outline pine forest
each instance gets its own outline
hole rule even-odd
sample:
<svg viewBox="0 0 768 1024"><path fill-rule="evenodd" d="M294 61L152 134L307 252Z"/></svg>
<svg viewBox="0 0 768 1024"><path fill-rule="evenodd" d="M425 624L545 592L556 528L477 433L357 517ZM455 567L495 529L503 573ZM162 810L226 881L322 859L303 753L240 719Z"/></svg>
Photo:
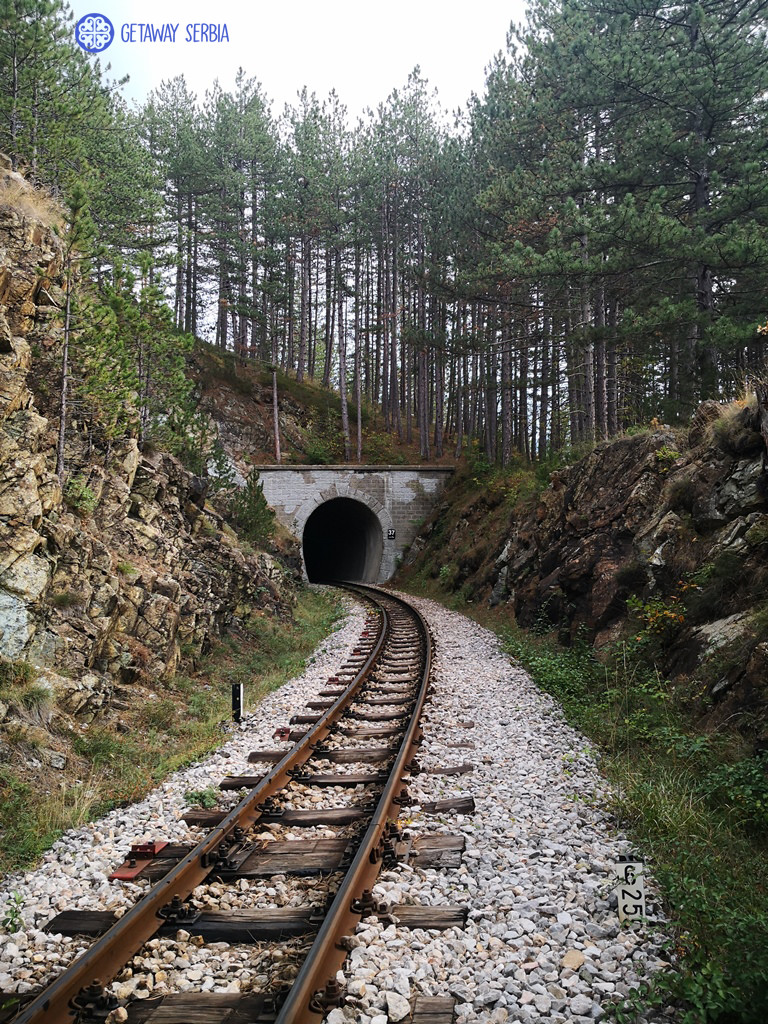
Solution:
<svg viewBox="0 0 768 1024"><path fill-rule="evenodd" d="M735 397L763 368L768 206L768 5L764 1L532 0L526 25L510 31L504 48L489 63L484 95L469 97L464 112L448 117L419 69L354 126L340 97L298 93L295 104L276 113L257 79L241 68L231 93L215 82L198 97L181 76L165 81L139 110L121 98L121 85L72 43L72 16L59 0L3 0L0 37L0 147L21 172L61 201L74 278L92 281L87 296L77 287L80 373L101 408L105 430L122 430L126 392L139 395L140 430L174 401L191 335L248 360L339 392L345 458L360 460L360 410L374 405L391 434L417 444L425 461L475 448L491 463L544 459L552 452L608 437L653 418L672 424L686 420L701 399Z"/></svg>

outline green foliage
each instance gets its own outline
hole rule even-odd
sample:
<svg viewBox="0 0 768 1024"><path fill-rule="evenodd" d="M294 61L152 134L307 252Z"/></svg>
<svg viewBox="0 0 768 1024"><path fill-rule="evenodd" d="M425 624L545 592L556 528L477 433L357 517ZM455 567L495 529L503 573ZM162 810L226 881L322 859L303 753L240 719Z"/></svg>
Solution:
<svg viewBox="0 0 768 1024"><path fill-rule="evenodd" d="M674 511L685 511L689 512L692 510L696 495L696 486L692 476L683 476L670 481L665 492L667 503L669 508Z"/></svg>
<svg viewBox="0 0 768 1024"><path fill-rule="evenodd" d="M22 914L22 910L24 906L24 899L18 891L14 890L9 895L4 912L4 916L0 921L3 928L10 934L22 930L24 926Z"/></svg>
<svg viewBox="0 0 768 1024"><path fill-rule="evenodd" d="M312 436L307 442L305 452L307 463L311 465L327 465L335 463L338 459L333 451L330 443L325 438Z"/></svg>
<svg viewBox="0 0 768 1024"><path fill-rule="evenodd" d="M748 758L732 763L719 763L703 776L701 790L711 804L748 831L760 835L768 835L768 761L765 756Z"/></svg>
<svg viewBox="0 0 768 1024"><path fill-rule="evenodd" d="M98 499L88 485L85 477L79 475L71 478L67 483L64 492L64 498L68 507L80 517L85 518L94 512L98 504Z"/></svg>
<svg viewBox="0 0 768 1024"><path fill-rule="evenodd" d="M647 600L643 600L633 595L627 601L627 608L642 622L643 627L638 635L639 640L644 640L651 636L669 641L678 633L680 628L685 623L685 609L679 596L675 595L669 598L659 597L652 597Z"/></svg>
<svg viewBox="0 0 768 1024"><path fill-rule="evenodd" d="M736 597L742 598L753 594L757 598L761 597L764 581L764 574L758 571L749 578L745 579L743 554L735 550L726 549L719 552L711 562L704 565L691 576L690 586L686 596L686 603L693 621L698 622L720 618L728 614L730 601Z"/></svg>
<svg viewBox="0 0 768 1024"><path fill-rule="evenodd" d="M221 795L220 791L213 787L208 787L201 790L187 790L184 795L186 800L193 805L206 809L212 809L218 806L220 801Z"/></svg>
<svg viewBox="0 0 768 1024"><path fill-rule="evenodd" d="M453 563L446 563L441 565L438 571L438 579L440 583L445 589L452 590L454 586L459 570L457 565Z"/></svg>
<svg viewBox="0 0 768 1024"><path fill-rule="evenodd" d="M0 866L31 863L52 843L56 836L45 821L39 819L36 814L38 807L34 792L28 784L19 779L9 767L0 766L0 821L3 827L0 831Z"/></svg>
<svg viewBox="0 0 768 1024"><path fill-rule="evenodd" d="M252 470L247 479L244 487L238 490L231 503L230 513L239 533L247 540L263 548L274 534L275 513L268 505L263 494L263 489L257 470Z"/></svg>
<svg viewBox="0 0 768 1024"><path fill-rule="evenodd" d="M617 1021L631 1024L638 1010L680 1003L679 1019L687 1024L760 1024L768 1014L768 870L763 853L768 836L768 779L765 759L743 754L728 738L698 734L689 716L686 694L675 689L653 669L642 640L617 647L605 665L598 663L587 647L561 648L547 637L511 630L505 633L505 647L527 667L539 685L559 699L569 720L601 746L602 765L617 790L615 812L650 860L665 898L675 938L670 954L675 969L656 975L616 1011ZM654 607L646 609L653 622L665 610Z"/></svg>
<svg viewBox="0 0 768 1024"><path fill-rule="evenodd" d="M672 463L680 457L680 452L668 445L664 444L654 452L655 457L657 462L660 466L660 471L664 473L668 472Z"/></svg>
<svg viewBox="0 0 768 1024"><path fill-rule="evenodd" d="M229 490L234 485L235 473L233 465L217 436L217 438L213 441L206 466L206 471L209 481L209 491L216 493Z"/></svg>

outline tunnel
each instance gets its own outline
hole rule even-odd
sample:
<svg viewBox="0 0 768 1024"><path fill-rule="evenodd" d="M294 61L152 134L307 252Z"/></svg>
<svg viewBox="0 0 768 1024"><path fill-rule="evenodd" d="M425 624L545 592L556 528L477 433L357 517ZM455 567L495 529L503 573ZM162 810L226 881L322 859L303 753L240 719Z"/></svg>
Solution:
<svg viewBox="0 0 768 1024"><path fill-rule="evenodd" d="M377 582L379 577L383 548L382 528L377 517L365 504L353 499L342 497L327 501L314 510L307 520L303 532L303 553L308 579L312 582L339 580L366 582Z"/></svg>

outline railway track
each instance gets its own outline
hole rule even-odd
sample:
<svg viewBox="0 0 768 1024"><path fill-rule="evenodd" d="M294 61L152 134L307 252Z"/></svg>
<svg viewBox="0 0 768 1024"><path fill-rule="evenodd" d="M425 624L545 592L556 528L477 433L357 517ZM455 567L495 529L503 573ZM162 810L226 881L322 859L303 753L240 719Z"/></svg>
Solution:
<svg viewBox="0 0 768 1024"><path fill-rule="evenodd" d="M13 1018L13 1024L93 1024L116 1019L141 1024L318 1024L330 1009L344 1004L346 996L337 979L356 927L366 916L392 914L405 927L440 928L460 926L465 918L460 907L384 907L370 893L382 867L392 869L404 858L423 866L447 864L460 855L460 844L450 836L412 843L397 822L410 802L404 779L420 770L416 755L422 739L420 719L430 693L432 642L426 623L417 611L392 595L357 585L348 587L371 607L358 646L315 701L277 733L284 748L254 751L248 761L267 768L262 774L224 778L221 789L246 792L231 810L188 813L186 822L211 829L197 845L141 844L115 871L113 879L154 881L144 896L119 919L107 911L65 911L47 925L46 931L95 938L88 950ZM267 961L286 957L263 944L288 944L289 957L304 956L289 987L267 983L246 993L181 992L135 1000L120 1010L110 985L148 941L194 935L197 942L261 945ZM297 878L319 876L324 905L313 904L252 909L227 903L224 911L205 910L201 886L236 886L246 879L248 888L281 876ZM416 1024L441 1024L452 1019L452 1000L424 999L412 1002L409 1020ZM294 838L298 829L307 830L308 840Z"/></svg>

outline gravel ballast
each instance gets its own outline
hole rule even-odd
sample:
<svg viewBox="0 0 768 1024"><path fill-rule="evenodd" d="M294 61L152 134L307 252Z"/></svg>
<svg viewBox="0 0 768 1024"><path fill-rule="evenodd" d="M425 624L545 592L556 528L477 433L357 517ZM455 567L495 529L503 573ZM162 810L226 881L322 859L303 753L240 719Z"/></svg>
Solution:
<svg viewBox="0 0 768 1024"><path fill-rule="evenodd" d="M414 806L402 818L414 836L436 831L466 837L462 867L437 871L406 867L381 875L374 894L388 903L459 904L470 908L466 929L443 932L400 929L388 920L367 919L359 924L345 971L350 1004L327 1015L329 1023L385 1024L403 1019L408 1000L417 994L456 997L458 1022L533 1021L586 1024L605 1015L608 1005L637 986L646 973L664 966L657 953L662 937L647 925L621 928L615 910L613 864L631 848L613 825L607 809L609 794L585 739L566 724L553 699L538 690L524 671L502 654L496 636L469 620L427 600L411 599L425 615L436 637L435 696L427 711L420 760L425 769L471 763L473 770L456 778L423 772L408 783L412 796L421 801L471 794L477 807L473 815L426 816ZM357 642L366 613L354 604L341 628L320 647L306 673L266 698L212 757L175 774L141 802L70 833L57 842L37 870L6 879L0 899L0 920L14 891L20 893L24 930L0 936L0 993L26 993L49 980L82 949L78 940L42 933L42 926L63 909L127 909L145 889L144 883L114 883L107 878L133 843L155 839L185 842L200 835L178 819L188 805L185 792L215 786L224 775L253 773L246 756L254 749L274 746L273 731L319 692ZM205 948L181 931L174 942L155 939L114 987L123 998L201 985L207 991L241 991L282 973L256 949L250 965L242 947ZM312 883L276 877L258 905L295 905ZM247 883L236 903L248 901ZM474 749L449 745L471 741Z"/></svg>
<svg viewBox="0 0 768 1024"><path fill-rule="evenodd" d="M616 830L607 808L610 794L584 736L567 725L556 702L537 688L526 673L501 652L497 636L464 617L428 600L409 598L424 614L436 638L435 696L429 708L419 760L424 769L473 763L473 772L455 777L421 773L408 785L412 796L419 802L471 794L477 807L473 815L426 816L413 807L404 818L413 833L442 832L466 837L462 867L446 871L403 869L382 874L373 894L387 903L458 904L469 907L467 929L442 932L401 929L384 921L361 921L347 973L359 1004L328 1015L330 1024L348 1020L371 1024L398 1019L399 1005L392 995L452 995L458 1000L456 1021L532 1021L586 1024L606 1015L608 1004L630 993L648 973L666 966L657 953L664 937L647 924L621 927L616 912L614 864L631 846ZM472 741L474 749L452 745Z"/></svg>

